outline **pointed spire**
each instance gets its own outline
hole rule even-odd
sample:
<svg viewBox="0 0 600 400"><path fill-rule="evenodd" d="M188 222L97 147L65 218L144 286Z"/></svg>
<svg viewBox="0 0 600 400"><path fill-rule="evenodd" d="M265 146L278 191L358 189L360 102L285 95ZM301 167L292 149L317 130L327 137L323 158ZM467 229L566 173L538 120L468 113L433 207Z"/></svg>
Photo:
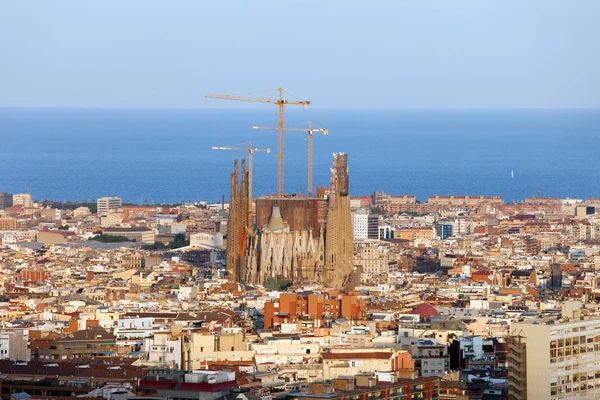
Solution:
<svg viewBox="0 0 600 400"><path fill-rule="evenodd" d="M273 206L272 211L271 217L267 226L267 230L268 229L272 232L284 230L286 227L285 223L281 215L279 206Z"/></svg>

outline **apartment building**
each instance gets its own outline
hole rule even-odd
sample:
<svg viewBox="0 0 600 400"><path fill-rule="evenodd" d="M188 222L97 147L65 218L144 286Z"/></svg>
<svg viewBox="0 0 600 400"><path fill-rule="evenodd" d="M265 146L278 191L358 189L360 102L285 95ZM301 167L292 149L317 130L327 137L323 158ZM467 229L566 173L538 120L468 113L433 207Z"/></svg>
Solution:
<svg viewBox="0 0 600 400"><path fill-rule="evenodd" d="M14 218L0 218L0 230L16 230L17 228L17 220Z"/></svg>
<svg viewBox="0 0 600 400"><path fill-rule="evenodd" d="M115 354L116 350L116 337L101 327L92 327L94 328L74 332L68 336L54 340L48 348L39 348L39 359L44 360L63 360L75 358L87 357L106 356Z"/></svg>
<svg viewBox="0 0 600 400"><path fill-rule="evenodd" d="M508 364L509 370L509 400L536 399L595 399L600 385L600 318L582 319L579 302L570 301L563 303L561 318L538 318L512 323L509 344Z"/></svg>
<svg viewBox="0 0 600 400"><path fill-rule="evenodd" d="M369 213L368 209L362 208L357 209L353 209L352 212L353 234L353 240L363 240L368 238L368 221Z"/></svg>
<svg viewBox="0 0 600 400"><path fill-rule="evenodd" d="M302 338L299 336L292 336L288 337L267 337L263 343L255 343L250 346L255 354L254 358L257 365L264 364L274 363L278 365L303 364L310 363L318 363L321 355L321 349L318 340L311 338Z"/></svg>
<svg viewBox="0 0 600 400"><path fill-rule="evenodd" d="M369 213L367 220L368 220L367 225L368 223L367 230L367 238L370 239L380 239L379 232L379 214L373 213Z"/></svg>
<svg viewBox="0 0 600 400"><path fill-rule="evenodd" d="M374 240L368 239L355 243L355 254L354 265L362 267L364 273L373 275L390 274L398 271L398 267L397 254L390 252L389 248L381 246L379 240Z"/></svg>
<svg viewBox="0 0 600 400"><path fill-rule="evenodd" d="M0 210L4 210L5 209L13 206L13 198L12 194L5 192L0 192Z"/></svg>
<svg viewBox="0 0 600 400"><path fill-rule="evenodd" d="M400 239L411 241L422 240L429 241L433 239L433 232L434 232L432 228L406 228L402 229L395 229L394 236Z"/></svg>
<svg viewBox="0 0 600 400"><path fill-rule="evenodd" d="M451 206L462 207L466 206L471 207L478 206L483 204L500 205L504 204L504 200L496 196L430 196L428 199L428 204L433 205L433 204L438 205Z"/></svg>
<svg viewBox="0 0 600 400"><path fill-rule="evenodd" d="M380 381L377 376L373 376L369 374L360 374L353 377L334 379L323 382L314 382L310 384L308 389L304 391L290 393L287 397L288 400L353 400L370 399L389 400L413 400L418 399L423 400L438 399L440 392L440 381L436 378L399 379L393 378L392 382L386 381Z"/></svg>
<svg viewBox="0 0 600 400"><path fill-rule="evenodd" d="M403 370L414 370L415 364L409 352L403 350L397 351L382 349L333 349L329 352L321 353L323 364L323 375L324 379L334 379L340 377L356 375L360 373L389 372L397 372Z"/></svg>
<svg viewBox="0 0 600 400"><path fill-rule="evenodd" d="M11 197L13 197L13 205L21 205L25 208L31 208L33 205L31 194L25 193L27 194L15 194Z"/></svg>
<svg viewBox="0 0 600 400"><path fill-rule="evenodd" d="M28 347L28 343L23 331L21 330L15 330L11 331L8 330L0 332L0 359L7 359L15 361L30 361L30 351Z"/></svg>
<svg viewBox="0 0 600 400"><path fill-rule="evenodd" d="M144 338L143 350L147 352L149 365L152 365L181 368L181 340L179 339L173 338L171 333L167 331L161 332L154 332L152 337Z"/></svg>
<svg viewBox="0 0 600 400"><path fill-rule="evenodd" d="M447 348L446 344L439 344L433 339L418 339L408 346L408 350L415 362L415 368L419 370L420 376L426 377L437 376L442 376L449 370L449 362Z"/></svg>
<svg viewBox="0 0 600 400"><path fill-rule="evenodd" d="M387 215L396 214L413 209L417 203L415 196L411 195L402 195L400 196L389 196L386 201L383 205L383 210Z"/></svg>
<svg viewBox="0 0 600 400"><path fill-rule="evenodd" d="M122 203L122 199L117 197L103 197L98 199L97 200L97 213L99 214L108 213L109 211L113 211L121 207Z"/></svg>

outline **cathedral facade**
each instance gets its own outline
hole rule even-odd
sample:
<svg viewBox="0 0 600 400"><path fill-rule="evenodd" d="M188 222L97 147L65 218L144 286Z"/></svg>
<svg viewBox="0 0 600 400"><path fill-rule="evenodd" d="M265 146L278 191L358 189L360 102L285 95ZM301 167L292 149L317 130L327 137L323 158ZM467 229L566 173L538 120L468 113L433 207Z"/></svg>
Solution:
<svg viewBox="0 0 600 400"><path fill-rule="evenodd" d="M256 220L264 222L253 229L250 211L251 202L248 196L247 173L242 162L242 181L238 184L237 163L231 177L231 195L228 225L227 254L227 268L230 279L255 284L262 284L268 279L290 281L295 284L306 283L317 283L341 289L353 269L352 226L348 188L347 154L334 154L330 189L326 199L291 196L273 197L257 201L257 210L261 210L263 216L258 216ZM266 224L265 211L270 211L270 216Z"/></svg>

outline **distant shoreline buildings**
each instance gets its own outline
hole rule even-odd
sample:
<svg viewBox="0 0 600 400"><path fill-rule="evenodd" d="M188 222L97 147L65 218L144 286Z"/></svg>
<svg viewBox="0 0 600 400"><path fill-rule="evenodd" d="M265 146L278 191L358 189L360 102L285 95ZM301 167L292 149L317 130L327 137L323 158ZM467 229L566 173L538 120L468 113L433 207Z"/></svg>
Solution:
<svg viewBox="0 0 600 400"><path fill-rule="evenodd" d="M510 204L494 196L432 196L424 203L409 195L392 196L379 191L369 196L351 196L348 190L348 155L335 154L329 187L318 187L314 196L288 194L250 198L246 162L236 163L231 176L232 195L229 202L164 205L124 205L119 197L100 198L94 203L39 203L28 194L4 194L0 219L0 349L3 397L22 392L48 397L78 393L95 396L115 389L146 396L223 400L241 397L268 400L275 395L285 400L334 398L342 400L357 396L391 399L458 399L462 397L500 399L593 397L598 373L596 366L600 291L600 199L531 198Z"/></svg>

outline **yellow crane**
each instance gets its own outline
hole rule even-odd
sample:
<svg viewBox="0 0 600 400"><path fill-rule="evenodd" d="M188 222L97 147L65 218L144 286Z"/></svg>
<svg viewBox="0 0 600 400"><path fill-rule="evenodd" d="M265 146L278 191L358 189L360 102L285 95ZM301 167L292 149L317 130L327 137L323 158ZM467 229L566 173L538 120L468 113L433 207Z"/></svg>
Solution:
<svg viewBox="0 0 600 400"><path fill-rule="evenodd" d="M204 97L219 99L240 101L269 103L277 105L279 110L278 125L278 143L277 166L277 194L282 195L284 191L284 109L285 105L299 105L303 107L310 105L310 101L291 101L283 99L283 89L278 87L279 99L249 97L218 94L208 94Z"/></svg>
<svg viewBox="0 0 600 400"><path fill-rule="evenodd" d="M270 148L262 149L257 148L253 148L251 142L247 142L247 146L245 147L222 146L222 147L213 146L212 149L217 150L244 151L248 153L248 174L249 194L249 198L252 199L252 188L253 182L252 184L253 164L253 152L263 152L270 153Z"/></svg>
<svg viewBox="0 0 600 400"><path fill-rule="evenodd" d="M320 128L313 129L312 122L308 122L308 129L304 128L298 128L286 127L282 128L286 131L306 132L308 136L308 195L312 197L313 189L313 133L318 132L324 133L326 137L328 134L328 129ZM266 130L275 130L279 127L254 126L253 129Z"/></svg>

